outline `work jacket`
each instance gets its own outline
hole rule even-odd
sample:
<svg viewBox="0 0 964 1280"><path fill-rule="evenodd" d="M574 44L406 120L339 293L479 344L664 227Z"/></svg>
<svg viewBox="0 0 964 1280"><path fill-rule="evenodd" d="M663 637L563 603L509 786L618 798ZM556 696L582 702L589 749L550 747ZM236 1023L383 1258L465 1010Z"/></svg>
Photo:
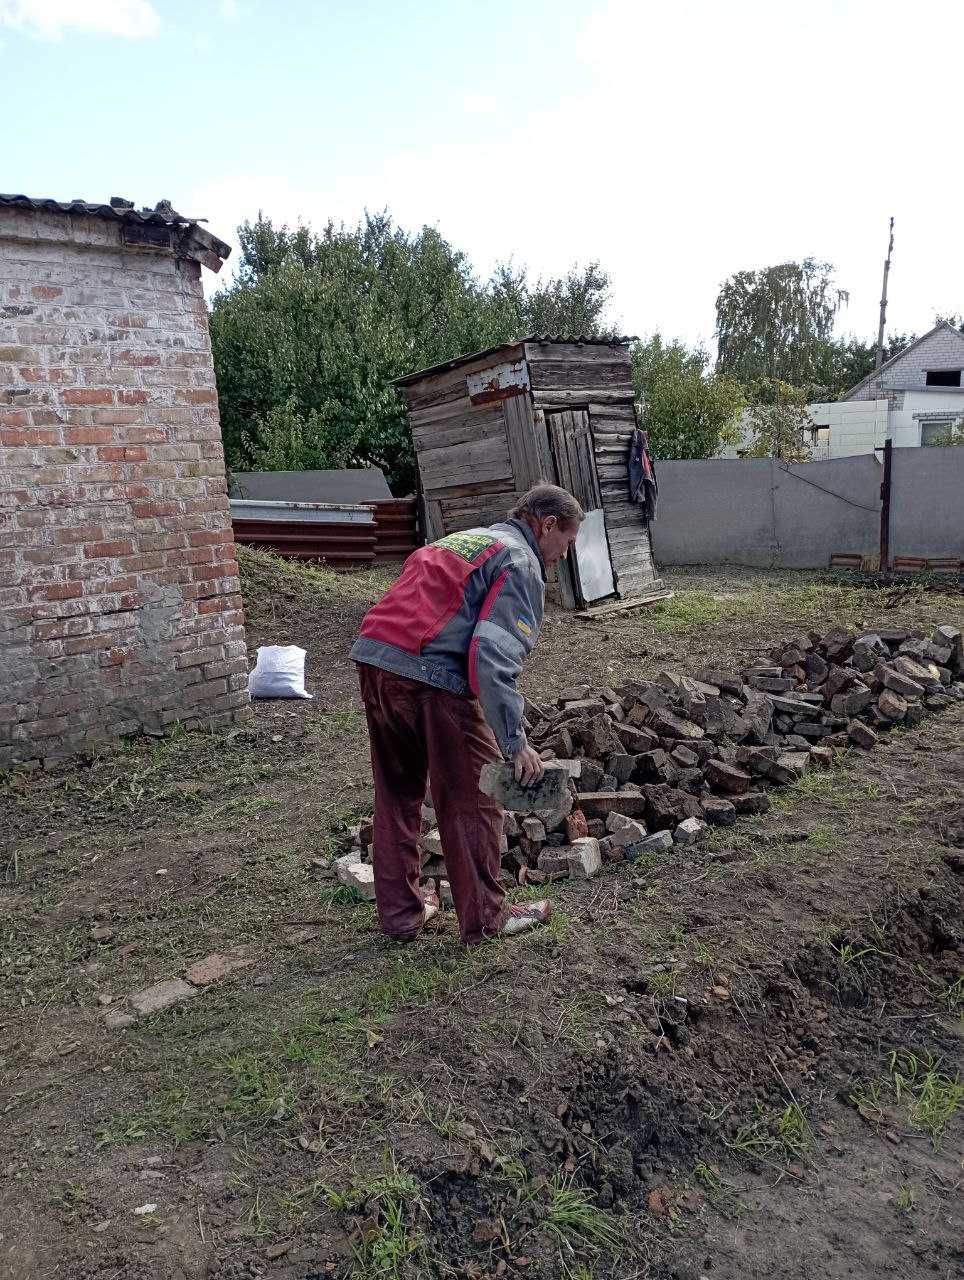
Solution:
<svg viewBox="0 0 964 1280"><path fill-rule="evenodd" d="M504 754L510 758L526 745L523 698L516 688L522 664L535 645L543 619L545 568L532 531L526 523L513 520L452 534L414 552L406 562L399 580L366 615L351 658L458 695L479 697L484 714Z"/></svg>

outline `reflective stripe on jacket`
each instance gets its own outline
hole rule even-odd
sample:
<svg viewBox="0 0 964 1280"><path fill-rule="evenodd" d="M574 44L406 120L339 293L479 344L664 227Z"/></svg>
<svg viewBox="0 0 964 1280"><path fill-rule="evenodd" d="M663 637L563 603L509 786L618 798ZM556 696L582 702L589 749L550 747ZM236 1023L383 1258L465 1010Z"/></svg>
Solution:
<svg viewBox="0 0 964 1280"><path fill-rule="evenodd" d="M476 695L504 754L510 757L525 745L523 698L516 688L522 665L538 638L544 607L544 566L533 534L525 522L512 521L452 534L414 552L407 560L399 580L367 614L350 656L357 662L381 668L463 696Z"/></svg>

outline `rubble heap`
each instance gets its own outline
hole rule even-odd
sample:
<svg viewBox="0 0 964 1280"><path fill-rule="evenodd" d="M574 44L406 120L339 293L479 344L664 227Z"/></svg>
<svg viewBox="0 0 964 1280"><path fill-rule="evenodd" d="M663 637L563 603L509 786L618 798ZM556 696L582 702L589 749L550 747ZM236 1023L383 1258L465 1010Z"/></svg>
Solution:
<svg viewBox="0 0 964 1280"><path fill-rule="evenodd" d="M960 629L939 625L931 637L897 628L859 634L837 627L825 635L801 634L769 651L770 662L738 670L705 669L697 679L664 671L654 680L630 682L615 690L578 685L560 692L555 708L526 700L526 734L545 760L569 772L569 789L560 808L523 815L505 812L502 871L507 883L540 883L565 876L590 877L606 862L629 861L703 839L711 825L731 825L739 814L764 812L769 808L768 787L794 784L811 768L829 769L837 749L852 746L871 750L881 733L897 724L916 725L927 712L935 713L964 698L964 651ZM370 857L371 821L352 829L352 849L334 864L339 879L368 898L374 894ZM423 805L423 879L440 881L443 900L448 896L441 839L430 804Z"/></svg>

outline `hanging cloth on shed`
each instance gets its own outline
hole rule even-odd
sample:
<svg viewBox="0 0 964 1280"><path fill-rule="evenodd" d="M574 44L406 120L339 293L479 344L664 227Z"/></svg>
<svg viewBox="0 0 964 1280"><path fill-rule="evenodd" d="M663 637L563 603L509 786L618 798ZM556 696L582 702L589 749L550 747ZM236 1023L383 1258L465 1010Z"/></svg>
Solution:
<svg viewBox="0 0 964 1280"><path fill-rule="evenodd" d="M629 466L630 501L642 505L644 518L648 524L656 518L658 489L654 467L649 451L647 433L637 427L633 431L630 443Z"/></svg>

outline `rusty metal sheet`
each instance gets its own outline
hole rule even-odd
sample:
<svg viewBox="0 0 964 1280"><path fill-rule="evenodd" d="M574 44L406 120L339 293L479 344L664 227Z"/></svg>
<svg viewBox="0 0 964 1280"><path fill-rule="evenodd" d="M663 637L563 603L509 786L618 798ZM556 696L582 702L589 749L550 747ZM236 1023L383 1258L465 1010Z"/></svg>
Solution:
<svg viewBox="0 0 964 1280"><path fill-rule="evenodd" d="M469 374L465 380L470 402L475 405L502 400L510 396L523 394L528 391L530 383L527 362L523 359L514 362L499 364L481 372Z"/></svg>

